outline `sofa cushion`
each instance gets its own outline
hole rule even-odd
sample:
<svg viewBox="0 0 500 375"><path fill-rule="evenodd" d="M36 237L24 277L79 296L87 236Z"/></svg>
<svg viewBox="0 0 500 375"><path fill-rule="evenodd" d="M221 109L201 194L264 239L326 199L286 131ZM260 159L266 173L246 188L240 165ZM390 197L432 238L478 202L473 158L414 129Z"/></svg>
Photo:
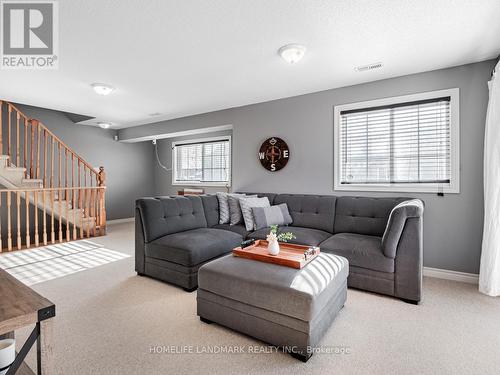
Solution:
<svg viewBox="0 0 500 375"><path fill-rule="evenodd" d="M244 196L244 194L231 194L224 192L217 192L216 195L218 200L219 210L219 219L218 223L221 224L225 224L230 223L230 214L229 199L229 195L236 196Z"/></svg>
<svg viewBox="0 0 500 375"><path fill-rule="evenodd" d="M230 215L230 219L229 223L232 225L243 223L243 217L240 204L240 198L247 197L256 197L256 195L247 195L233 194L229 194L228 197L229 209Z"/></svg>
<svg viewBox="0 0 500 375"><path fill-rule="evenodd" d="M199 196L192 196L182 197L166 197L144 198L136 200L136 204L141 216L143 227L144 238L146 243L172 233L207 227L202 201Z"/></svg>
<svg viewBox="0 0 500 375"><path fill-rule="evenodd" d="M349 265L383 272L394 272L394 259L384 256L381 246L381 238L377 236L372 236L349 233L340 233L331 237L319 245L322 252L328 252L348 258Z"/></svg>
<svg viewBox="0 0 500 375"><path fill-rule="evenodd" d="M331 236L331 234L327 232L320 230L309 228L298 227L292 226L283 226L285 227L280 227L278 233L285 232L289 232L293 233L296 238L288 242L292 243L304 245L316 246ZM247 238L262 239L266 239L266 238L270 231L270 228L264 228L259 230L252 232L247 235Z"/></svg>
<svg viewBox="0 0 500 375"><path fill-rule="evenodd" d="M240 245L242 241L242 236L236 233L224 230L209 228L199 228L168 235L157 239L150 243L146 244L145 251L146 256L180 264L186 266L193 266L214 258L218 257L229 252L234 248Z"/></svg>
<svg viewBox="0 0 500 375"><path fill-rule="evenodd" d="M308 228L316 229L333 233L335 210L335 203L337 198L333 196L307 195L293 194L280 194L275 197L274 202L275 205L286 203L293 221L294 226Z"/></svg>
<svg viewBox="0 0 500 375"><path fill-rule="evenodd" d="M405 200L405 198L380 198L358 197L350 197L344 196L337 199L335 214L335 218L334 233L352 233L375 236L382 236L385 230L391 210L397 205Z"/></svg>
<svg viewBox="0 0 500 375"><path fill-rule="evenodd" d="M276 193L266 193L248 192L239 192L237 193L244 194L250 196L256 196L260 198L262 197L266 197L268 198L271 205L273 205L274 200L277 195Z"/></svg>
<svg viewBox="0 0 500 375"><path fill-rule="evenodd" d="M219 223L219 202L216 195L201 195L200 197L202 201L203 206L208 227L212 227Z"/></svg>
<svg viewBox="0 0 500 375"><path fill-rule="evenodd" d="M251 232L247 231L244 225L242 224L231 225L229 224L218 224L213 227L214 228L229 231L240 234L244 239Z"/></svg>
<svg viewBox="0 0 500 375"><path fill-rule="evenodd" d="M243 218L244 225L248 231L254 230L256 229L255 224L252 208L257 207L270 207L270 203L268 197L250 197L246 198L244 197L239 199L240 206Z"/></svg>
<svg viewBox="0 0 500 375"><path fill-rule="evenodd" d="M252 207L252 211L254 218L255 226L255 230L264 228L269 227L272 225L288 225L292 224L293 220L290 215L288 209L287 205L285 203L277 205L268 207Z"/></svg>

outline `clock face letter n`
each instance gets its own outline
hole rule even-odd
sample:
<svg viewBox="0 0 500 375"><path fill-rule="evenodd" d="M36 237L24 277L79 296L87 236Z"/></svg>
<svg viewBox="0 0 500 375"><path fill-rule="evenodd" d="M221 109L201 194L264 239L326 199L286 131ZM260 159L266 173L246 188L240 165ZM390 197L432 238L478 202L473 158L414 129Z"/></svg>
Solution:
<svg viewBox="0 0 500 375"><path fill-rule="evenodd" d="M278 171L285 167L288 161L290 156L290 152L286 142L281 139L282 138L272 137L263 142L260 148L258 156L261 163L263 167L272 172Z"/></svg>

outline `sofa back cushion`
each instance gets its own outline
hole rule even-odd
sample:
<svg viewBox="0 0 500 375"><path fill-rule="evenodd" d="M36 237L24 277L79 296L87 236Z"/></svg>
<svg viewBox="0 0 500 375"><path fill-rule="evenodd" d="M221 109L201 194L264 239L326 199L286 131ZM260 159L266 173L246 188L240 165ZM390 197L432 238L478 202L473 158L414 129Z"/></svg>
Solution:
<svg viewBox="0 0 500 375"><path fill-rule="evenodd" d="M220 215L219 208L219 203L218 199L216 195L201 195L200 197L202 201L208 228L219 224L219 219Z"/></svg>
<svg viewBox="0 0 500 375"><path fill-rule="evenodd" d="M275 206L286 202L290 214L293 220L292 226L317 229L333 233L335 212L335 204L337 197L333 196L310 195L292 194L278 194L274 200Z"/></svg>
<svg viewBox="0 0 500 375"><path fill-rule="evenodd" d="M398 204L408 198L384 198L354 197L344 196L338 197L336 206L334 232L337 233L352 233L376 236L382 236L385 230L391 210Z"/></svg>
<svg viewBox="0 0 500 375"><path fill-rule="evenodd" d="M255 195L260 198L265 197L267 197L271 205L273 205L274 200L277 195L276 193L266 193L248 192L237 192L239 193L247 195Z"/></svg>
<svg viewBox="0 0 500 375"><path fill-rule="evenodd" d="M149 242L169 234L199 228L207 227L207 223L201 198L198 196L189 196L185 197L166 197L144 198L136 200L136 206L140 211L143 224L143 229L145 241Z"/></svg>

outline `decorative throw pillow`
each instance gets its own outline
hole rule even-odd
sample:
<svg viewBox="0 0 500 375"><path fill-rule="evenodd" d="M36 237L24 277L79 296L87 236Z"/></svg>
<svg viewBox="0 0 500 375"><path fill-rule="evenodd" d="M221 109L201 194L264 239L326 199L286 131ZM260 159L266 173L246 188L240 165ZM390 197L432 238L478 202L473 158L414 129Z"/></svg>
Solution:
<svg viewBox="0 0 500 375"><path fill-rule="evenodd" d="M239 200L244 197L257 197L256 195L248 196L243 194L239 194L235 196L234 194L230 194L232 195L228 195L228 200L230 216L230 225L234 225L239 224L241 223L243 218L240 205Z"/></svg>
<svg viewBox="0 0 500 375"><path fill-rule="evenodd" d="M244 197L239 199L242 214L244 223L247 231L255 230L255 224L252 211L252 208L259 207L270 207L270 203L267 197L258 198L258 197Z"/></svg>
<svg viewBox="0 0 500 375"><path fill-rule="evenodd" d="M293 220L290 214L286 203L268 207L253 207L252 210L254 218L255 226L255 230L256 230L268 227L272 225L287 225L292 224Z"/></svg>
<svg viewBox="0 0 500 375"><path fill-rule="evenodd" d="M246 195L244 194L236 194L238 193L231 194L223 192L217 192L216 194L218 199L219 205L219 224L226 224L230 222L230 212L228 198L230 195L233 196L240 196L242 197Z"/></svg>

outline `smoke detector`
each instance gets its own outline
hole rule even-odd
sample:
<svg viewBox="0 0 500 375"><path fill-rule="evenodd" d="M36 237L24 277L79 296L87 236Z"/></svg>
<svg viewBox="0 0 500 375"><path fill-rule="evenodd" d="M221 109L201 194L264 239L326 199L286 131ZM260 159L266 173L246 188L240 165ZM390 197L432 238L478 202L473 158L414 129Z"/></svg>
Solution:
<svg viewBox="0 0 500 375"><path fill-rule="evenodd" d="M366 65L355 67L355 71L359 72L363 72L381 68L383 67L383 63L381 62L375 62L377 63L373 63Z"/></svg>

